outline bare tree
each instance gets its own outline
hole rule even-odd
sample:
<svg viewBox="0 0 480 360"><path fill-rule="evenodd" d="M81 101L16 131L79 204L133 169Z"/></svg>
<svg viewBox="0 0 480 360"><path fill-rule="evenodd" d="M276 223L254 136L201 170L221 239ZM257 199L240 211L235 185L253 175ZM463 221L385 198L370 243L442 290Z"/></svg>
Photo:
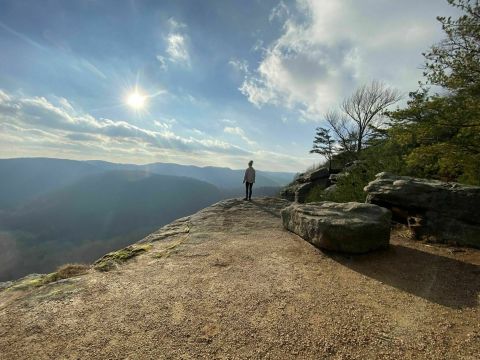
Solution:
<svg viewBox="0 0 480 360"><path fill-rule="evenodd" d="M397 90L389 88L384 84L378 81L373 82L359 88L349 97L344 100L340 107L340 111L331 111L326 114L325 119L337 136L340 143L344 151L360 152L366 141L370 139L375 134L377 129L381 126L385 110L390 106L394 104L401 99L401 95Z"/></svg>
<svg viewBox="0 0 480 360"><path fill-rule="evenodd" d="M351 152L355 152L356 141L357 137L355 129L352 124L346 116L337 111L330 111L325 115L325 119L335 134L336 137L342 151Z"/></svg>

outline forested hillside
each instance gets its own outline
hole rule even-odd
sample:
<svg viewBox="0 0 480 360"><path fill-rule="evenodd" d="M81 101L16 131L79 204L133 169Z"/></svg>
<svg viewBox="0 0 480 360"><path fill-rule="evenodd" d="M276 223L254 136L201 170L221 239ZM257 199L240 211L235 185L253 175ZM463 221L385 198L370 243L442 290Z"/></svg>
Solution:
<svg viewBox="0 0 480 360"><path fill-rule="evenodd" d="M324 120L327 126L318 128L312 151L324 155L336 171L341 171L348 163L356 162L339 179L335 191L327 194L315 190L309 200L328 199L337 201L364 200L363 188L378 172L385 171L397 174L451 181L480 186L480 8L478 1L460 0L447 1L464 14L457 18L437 17L444 32L444 39L425 51L424 79L420 81L419 88L410 92L406 106L391 108L401 98L399 93L379 82L361 87L342 103L338 113L327 113Z"/></svg>
<svg viewBox="0 0 480 360"><path fill-rule="evenodd" d="M68 262L91 262L107 252L132 243L165 224L177 218L188 215L221 199L222 193L213 185L190 178L160 175L143 172L125 171L113 171L86 177L73 184L39 197L16 209L0 213L0 228L2 261L0 265L0 281L15 278L33 272L49 272L59 265Z"/></svg>

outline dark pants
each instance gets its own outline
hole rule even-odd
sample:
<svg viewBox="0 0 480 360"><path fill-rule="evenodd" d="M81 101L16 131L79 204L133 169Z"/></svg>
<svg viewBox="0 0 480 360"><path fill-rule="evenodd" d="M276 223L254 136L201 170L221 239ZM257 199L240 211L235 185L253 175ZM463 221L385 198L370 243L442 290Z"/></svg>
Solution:
<svg viewBox="0 0 480 360"><path fill-rule="evenodd" d="M251 199L252 193L252 189L253 183L246 182L245 184L246 186L246 197L247 199Z"/></svg>

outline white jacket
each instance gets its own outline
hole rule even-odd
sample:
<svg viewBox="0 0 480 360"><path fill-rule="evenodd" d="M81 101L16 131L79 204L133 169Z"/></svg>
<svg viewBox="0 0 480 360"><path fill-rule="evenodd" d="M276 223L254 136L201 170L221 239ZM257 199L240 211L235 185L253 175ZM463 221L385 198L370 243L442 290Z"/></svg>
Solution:
<svg viewBox="0 0 480 360"><path fill-rule="evenodd" d="M253 167L250 167L246 169L244 177L244 181L247 182L251 183L255 183L255 171Z"/></svg>

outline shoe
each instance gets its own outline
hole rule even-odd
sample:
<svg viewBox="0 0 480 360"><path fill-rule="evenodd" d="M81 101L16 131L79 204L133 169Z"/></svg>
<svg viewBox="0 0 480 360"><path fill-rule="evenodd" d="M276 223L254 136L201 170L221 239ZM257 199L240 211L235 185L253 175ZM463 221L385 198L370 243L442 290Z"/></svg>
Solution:
<svg viewBox="0 0 480 360"><path fill-rule="evenodd" d="M252 201L250 197L248 200L248 201Z"/></svg>
<svg viewBox="0 0 480 360"><path fill-rule="evenodd" d="M245 198L243 200L245 201L249 199Z"/></svg>

